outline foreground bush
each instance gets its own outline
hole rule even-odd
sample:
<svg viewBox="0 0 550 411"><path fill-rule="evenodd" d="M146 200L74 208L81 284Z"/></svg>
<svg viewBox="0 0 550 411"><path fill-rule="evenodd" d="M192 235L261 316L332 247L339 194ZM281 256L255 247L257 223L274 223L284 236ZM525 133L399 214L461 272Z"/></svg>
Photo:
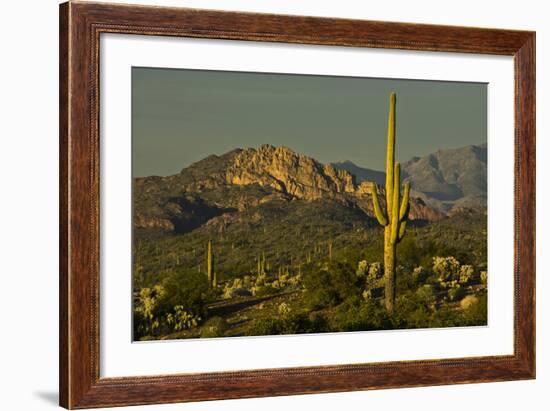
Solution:
<svg viewBox="0 0 550 411"><path fill-rule="evenodd" d="M283 318L279 319L272 318L258 319L254 321L246 334L252 336L259 335L280 335L291 334L316 333L329 331L325 317L321 314L318 313L314 314L299 313L287 315Z"/></svg>
<svg viewBox="0 0 550 411"><path fill-rule="evenodd" d="M350 265L339 262L328 264L325 268L308 272L304 277L304 300L307 308L314 310L334 306L351 297L360 297L363 290L361 278L356 275L356 270Z"/></svg>
<svg viewBox="0 0 550 411"><path fill-rule="evenodd" d="M193 271L179 272L171 272L161 283L149 288L142 288L137 295L134 304L135 339L150 335L158 335L185 330L197 326L204 315L203 310L203 303L208 299L209 293L208 281L206 275Z"/></svg>
<svg viewBox="0 0 550 411"><path fill-rule="evenodd" d="M218 317L213 317L208 320L201 328L200 337L202 338L206 338L223 337L228 327L227 323L224 318Z"/></svg>

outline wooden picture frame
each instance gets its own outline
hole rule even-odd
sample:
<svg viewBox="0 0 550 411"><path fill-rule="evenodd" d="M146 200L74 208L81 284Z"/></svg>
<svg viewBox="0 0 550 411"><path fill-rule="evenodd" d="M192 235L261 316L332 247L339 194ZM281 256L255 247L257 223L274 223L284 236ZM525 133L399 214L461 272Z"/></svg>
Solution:
<svg viewBox="0 0 550 411"><path fill-rule="evenodd" d="M268 396L512 380L535 378L535 32L322 18L227 12L174 8L70 2L60 5L60 362L60 405L68 409ZM100 33L124 33L128 34L261 41L443 52L476 53L513 56L515 67L515 131L514 354L502 356L309 367L118 378L100 378L99 363L99 57Z"/></svg>

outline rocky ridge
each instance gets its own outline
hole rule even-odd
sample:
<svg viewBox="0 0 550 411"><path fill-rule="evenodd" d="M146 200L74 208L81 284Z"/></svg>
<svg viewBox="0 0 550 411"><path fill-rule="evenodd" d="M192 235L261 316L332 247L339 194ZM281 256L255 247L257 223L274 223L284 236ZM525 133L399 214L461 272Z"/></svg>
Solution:
<svg viewBox="0 0 550 411"><path fill-rule="evenodd" d="M323 164L312 158L295 152L287 147L276 147L269 145L263 145L258 148L237 149L220 156L210 156L185 168L178 174L166 177L148 177L134 179L134 228L187 232L211 220L224 222L233 218L244 218L237 213L274 201L301 201L306 202L323 201L336 202L339 206L361 210L367 219L374 217L370 189L372 182L366 181L356 182L353 174L346 170L338 169L330 164ZM442 213L429 206L421 198L411 198L411 220L433 221L445 217ZM383 196L384 191L382 187L378 189Z"/></svg>

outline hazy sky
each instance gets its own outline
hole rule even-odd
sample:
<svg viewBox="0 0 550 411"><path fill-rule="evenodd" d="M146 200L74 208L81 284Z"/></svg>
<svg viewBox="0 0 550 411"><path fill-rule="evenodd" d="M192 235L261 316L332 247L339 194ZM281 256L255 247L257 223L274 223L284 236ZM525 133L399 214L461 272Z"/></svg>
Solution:
<svg viewBox="0 0 550 411"><path fill-rule="evenodd" d="M361 166L381 170L385 168L386 131L389 95L394 90L397 94L397 157L401 161L433 152L439 149L484 143L487 135L487 84L299 75L292 75L172 69L132 68L132 112L133 168L134 176L161 175L175 174L185 167L211 154L222 154L238 147L256 147L262 144L285 145L296 151L310 156L324 163L349 160Z"/></svg>

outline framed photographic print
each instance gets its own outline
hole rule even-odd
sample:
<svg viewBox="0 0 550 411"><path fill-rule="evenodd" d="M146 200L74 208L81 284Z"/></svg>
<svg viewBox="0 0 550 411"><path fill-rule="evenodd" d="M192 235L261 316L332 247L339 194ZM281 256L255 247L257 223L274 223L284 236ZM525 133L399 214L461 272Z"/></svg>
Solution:
<svg viewBox="0 0 550 411"><path fill-rule="evenodd" d="M534 32L154 7L71 2L60 5L60 404L69 409L524 379L535 378L535 36Z"/></svg>

